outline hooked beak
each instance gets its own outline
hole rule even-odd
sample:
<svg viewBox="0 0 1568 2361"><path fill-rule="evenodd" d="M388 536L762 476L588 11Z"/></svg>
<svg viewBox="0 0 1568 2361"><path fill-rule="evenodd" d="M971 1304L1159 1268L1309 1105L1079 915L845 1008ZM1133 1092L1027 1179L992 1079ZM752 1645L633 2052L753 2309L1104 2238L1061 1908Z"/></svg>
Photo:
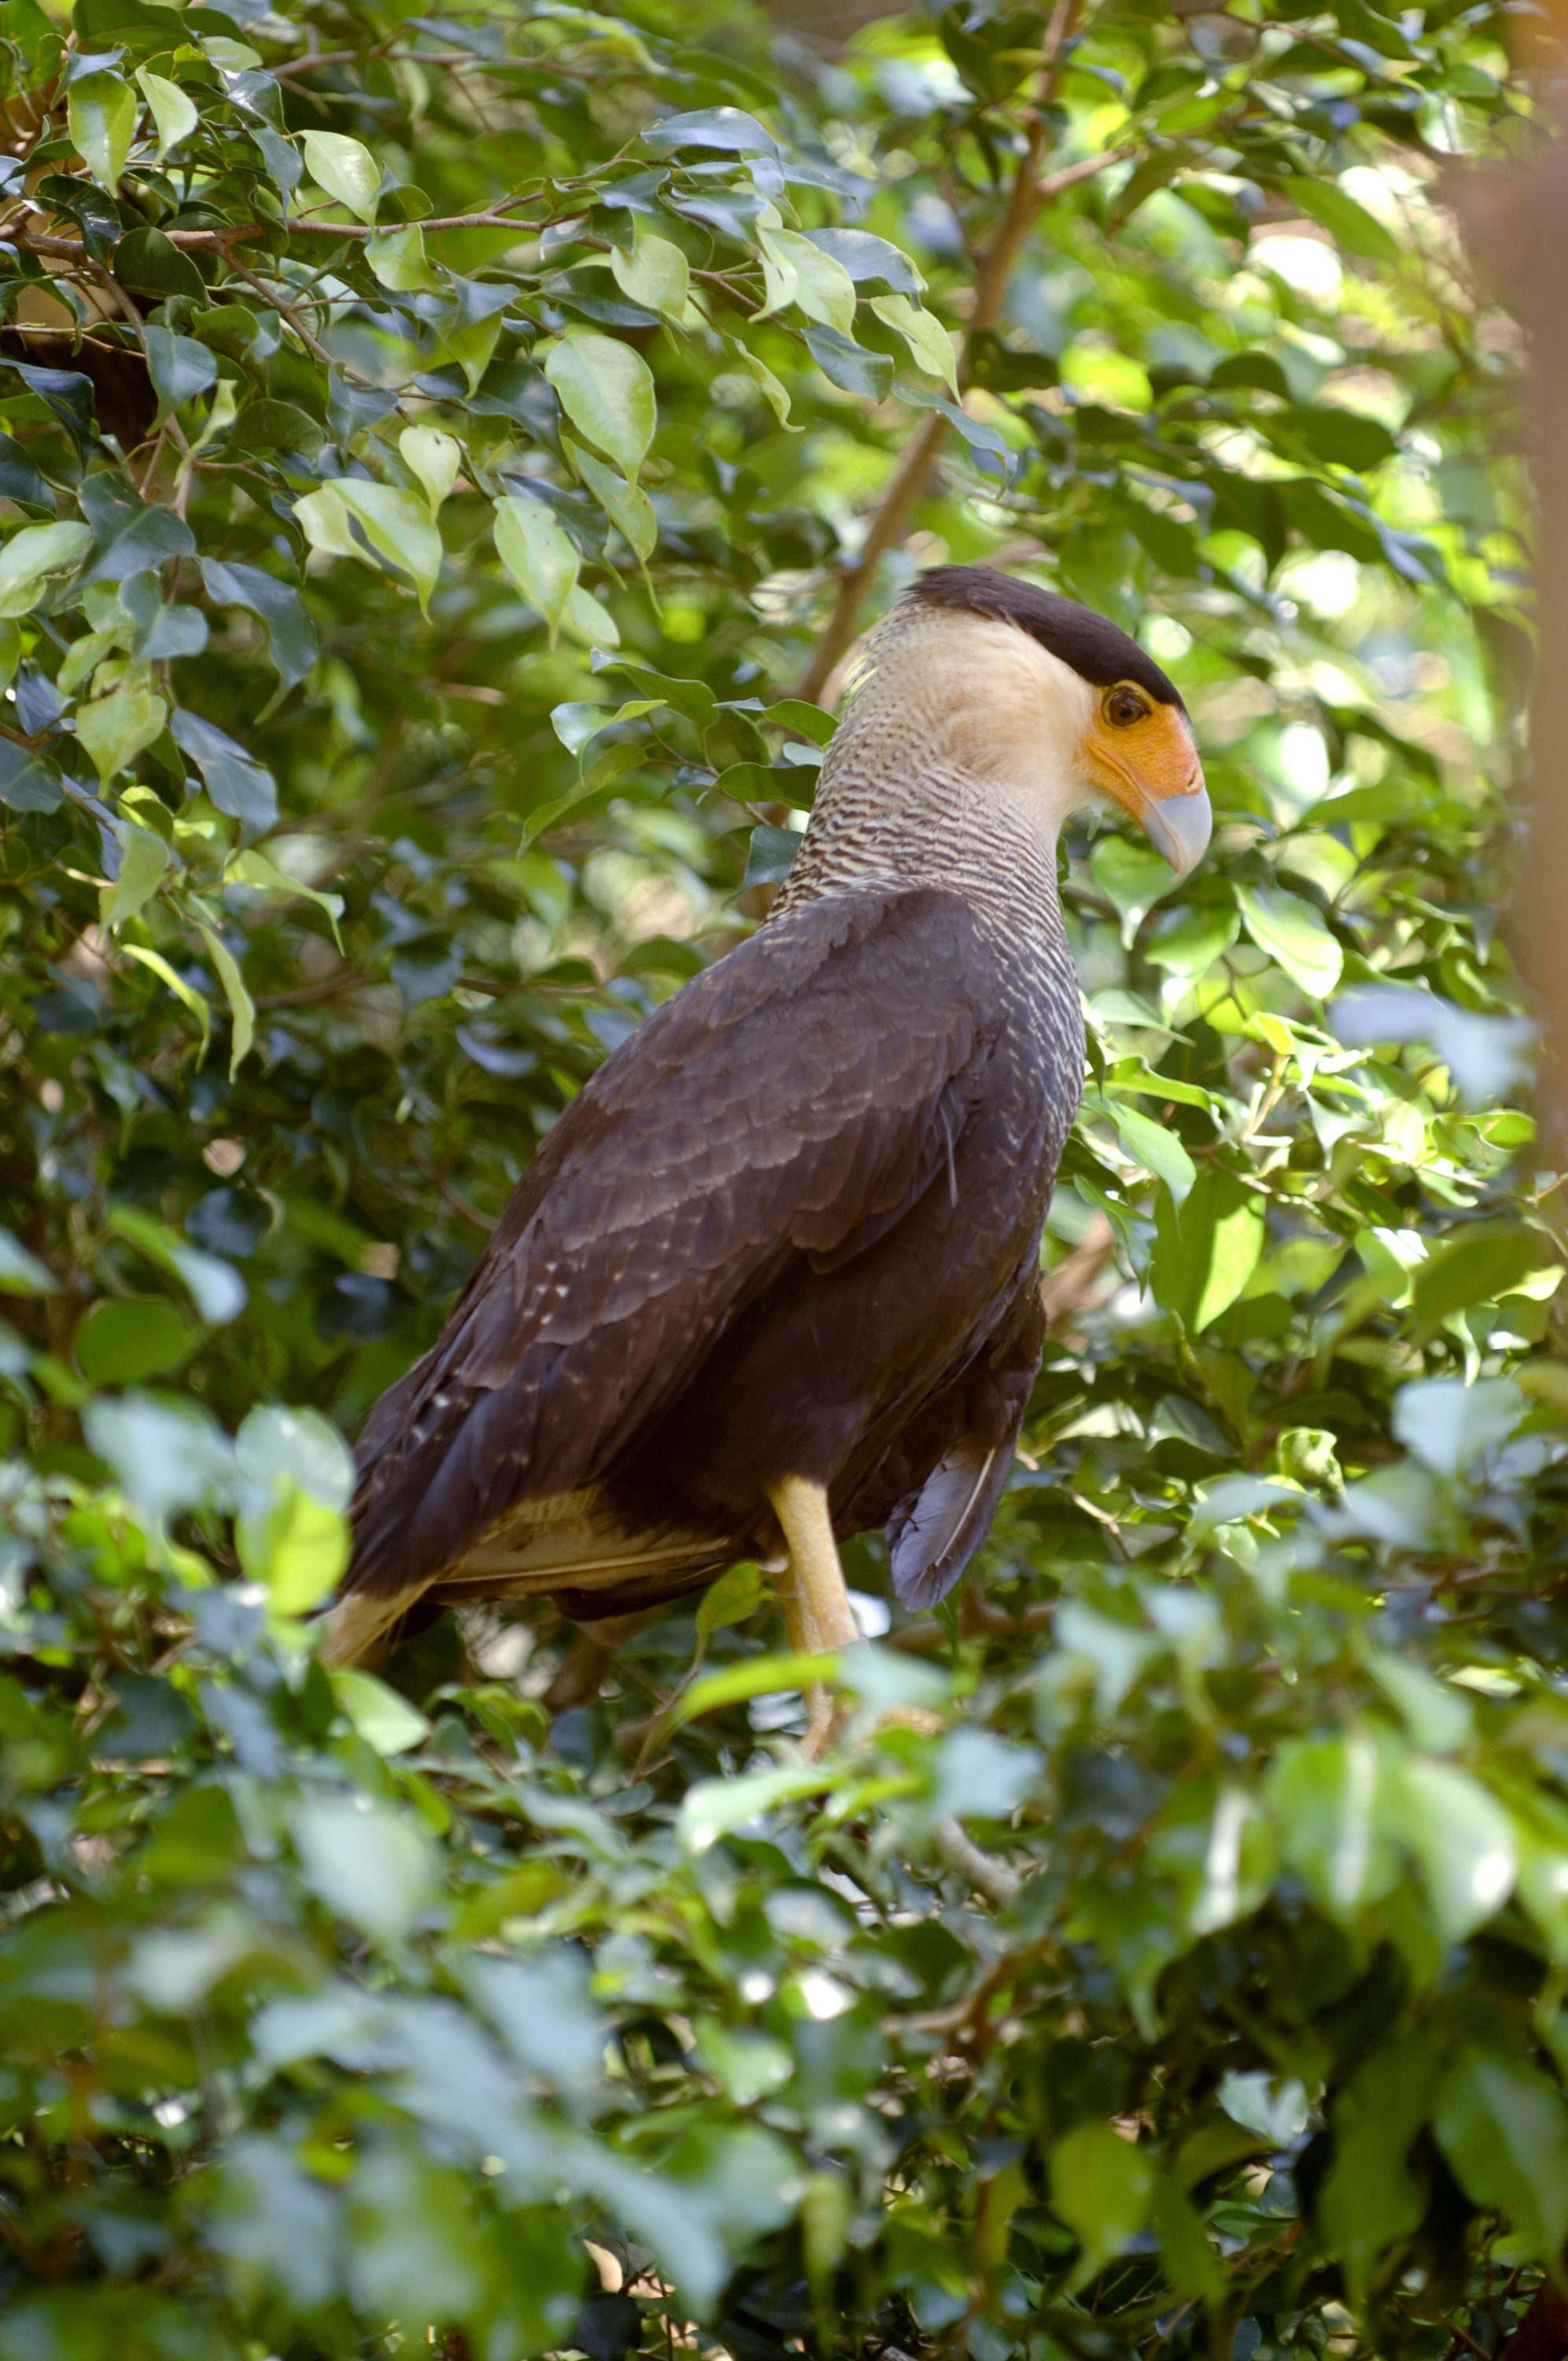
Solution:
<svg viewBox="0 0 1568 2361"><path fill-rule="evenodd" d="M1145 800L1136 813L1153 846L1171 866L1179 882L1191 873L1205 853L1212 836L1212 816L1209 796L1201 780L1195 790L1181 796Z"/></svg>
<svg viewBox="0 0 1568 2361"><path fill-rule="evenodd" d="M1159 704L1129 723L1116 723L1102 709L1087 731L1080 752L1093 785L1114 798L1141 825L1156 849L1182 880L1194 869L1208 847L1213 819L1201 763L1186 718L1179 707Z"/></svg>

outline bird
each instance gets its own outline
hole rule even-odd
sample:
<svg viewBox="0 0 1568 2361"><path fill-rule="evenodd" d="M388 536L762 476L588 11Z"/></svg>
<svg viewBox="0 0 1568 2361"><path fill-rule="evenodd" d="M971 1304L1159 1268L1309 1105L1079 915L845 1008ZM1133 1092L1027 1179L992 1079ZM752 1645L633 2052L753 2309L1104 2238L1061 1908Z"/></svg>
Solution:
<svg viewBox="0 0 1568 2361"><path fill-rule="evenodd" d="M357 1447L351 1562L326 1619L326 1661L352 1665L453 1602L549 1595L567 1617L587 1624L671 1602L747 1559L773 1569L792 1651L819 1657L858 1639L838 1545L852 1534L885 1528L894 1595L912 1610L934 1606L961 1577L993 1520L1044 1347L1038 1249L1057 1170L1081 1091L1085 1052L1080 995L1058 901L1057 840L1069 813L1108 799L1137 821L1179 880L1203 857L1212 819L1192 725L1177 687L1135 638L1084 605L984 564L950 564L918 573L867 638L795 862L763 924L665 1001L599 1068L547 1132L434 1345L373 1408Z"/></svg>

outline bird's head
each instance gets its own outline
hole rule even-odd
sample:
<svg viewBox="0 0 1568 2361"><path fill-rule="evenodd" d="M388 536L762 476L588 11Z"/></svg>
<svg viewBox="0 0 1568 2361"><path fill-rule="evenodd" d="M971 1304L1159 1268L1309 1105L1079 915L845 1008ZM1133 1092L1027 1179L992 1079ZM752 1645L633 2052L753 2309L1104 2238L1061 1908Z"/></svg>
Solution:
<svg viewBox="0 0 1568 2361"><path fill-rule="evenodd" d="M920 576L906 597L910 620L927 619L934 630L923 651L912 642L908 653L924 670L924 695L947 705L949 739L969 768L1007 779L1039 801L1042 820L1054 833L1071 808L1108 796L1134 817L1180 879L1197 865L1211 840L1212 811L1189 717L1175 686L1134 639L1088 608L981 565L935 567Z"/></svg>

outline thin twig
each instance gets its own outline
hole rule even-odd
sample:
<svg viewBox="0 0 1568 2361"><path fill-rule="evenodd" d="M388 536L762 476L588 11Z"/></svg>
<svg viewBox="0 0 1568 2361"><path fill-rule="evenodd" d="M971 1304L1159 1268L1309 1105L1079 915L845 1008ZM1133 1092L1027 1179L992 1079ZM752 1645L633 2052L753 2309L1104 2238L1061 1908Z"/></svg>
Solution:
<svg viewBox="0 0 1568 2361"><path fill-rule="evenodd" d="M934 1847L946 1864L967 1881L972 1889L998 1908L1007 1908L1016 1899L1021 1882L1016 1873L1003 1860L981 1850L970 1840L956 1818L948 1817L938 1822L934 1834Z"/></svg>
<svg viewBox="0 0 1568 2361"><path fill-rule="evenodd" d="M437 1189L451 1210L488 1237L495 1226L494 1219L486 1216L471 1204L426 1160L411 1141L409 1150L411 1159L427 1180Z"/></svg>
<svg viewBox="0 0 1568 2361"><path fill-rule="evenodd" d="M173 246L185 250L225 250L232 244L252 240L282 230L287 236L310 235L338 239L367 241L393 227L414 226L424 232L485 227L505 227L532 231L544 225L520 220L511 212L488 209L453 216L439 216L410 224L373 226L358 224L314 221L295 216L288 223L251 222L204 229L171 230L163 233ZM26 219L0 225L0 239L40 256L80 263L93 260L83 242L34 230ZM517 205L538 203L536 195L507 201Z"/></svg>
<svg viewBox="0 0 1568 2361"><path fill-rule="evenodd" d="M310 330L305 326L293 307L270 290L261 279L236 258L226 257L230 268L282 316L312 355L329 369L340 368L344 375L362 383L372 382L347 365L336 362Z"/></svg>
<svg viewBox="0 0 1568 2361"><path fill-rule="evenodd" d="M310 984L277 994L258 996L254 1003L258 1012L269 1012L282 1008L300 1006L332 998L360 988L376 978L372 969L345 966L327 977Z"/></svg>

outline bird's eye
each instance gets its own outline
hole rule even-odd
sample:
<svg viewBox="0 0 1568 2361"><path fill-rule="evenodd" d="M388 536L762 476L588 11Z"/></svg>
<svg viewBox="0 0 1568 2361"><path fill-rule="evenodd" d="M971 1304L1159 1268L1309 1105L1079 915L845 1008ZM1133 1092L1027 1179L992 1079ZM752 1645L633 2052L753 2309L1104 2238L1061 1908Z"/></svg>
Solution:
<svg viewBox="0 0 1568 2361"><path fill-rule="evenodd" d="M1150 708L1146 701L1137 689L1124 683L1112 687L1104 701L1103 709L1106 720L1116 727L1128 727L1146 719Z"/></svg>

